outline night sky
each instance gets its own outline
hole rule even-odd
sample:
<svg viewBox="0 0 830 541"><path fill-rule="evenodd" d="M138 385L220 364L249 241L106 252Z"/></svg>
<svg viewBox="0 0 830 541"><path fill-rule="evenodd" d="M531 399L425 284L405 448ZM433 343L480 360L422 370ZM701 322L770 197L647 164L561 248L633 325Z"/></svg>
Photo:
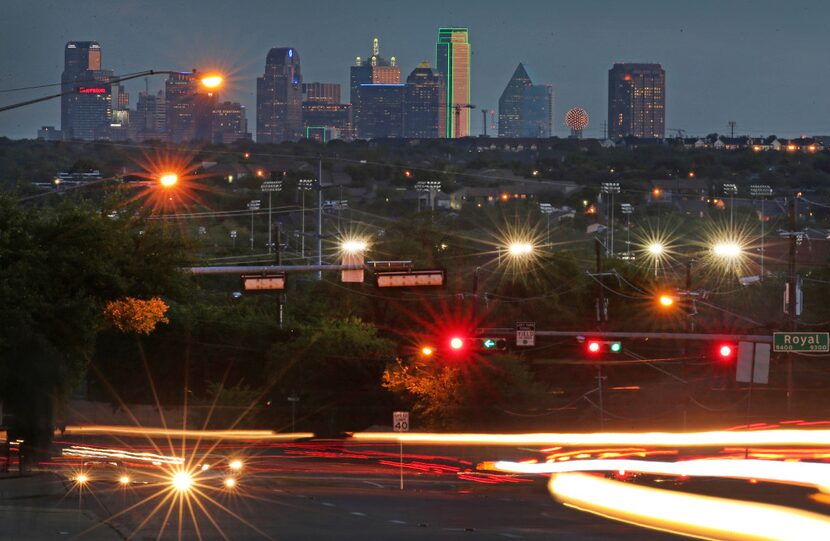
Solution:
<svg viewBox="0 0 830 541"><path fill-rule="evenodd" d="M103 49L103 67L122 74L150 69L220 68L231 76L220 97L246 105L250 132L255 132L255 78L262 74L266 53L273 46L292 46L299 50L305 82L340 82L347 100L349 69L356 55L367 57L374 35L380 38L382 56L396 56L404 78L424 58L434 64L437 28L452 25L469 27L472 47L472 102L480 108L497 109L497 100L518 62L524 62L534 82L555 85L556 135L567 135L562 118L569 107L582 106L592 115L586 137L600 137L606 115L607 71L614 61L661 63L667 72L667 129L683 128L690 134L727 133L727 121L736 120L738 133L783 136L830 134L830 1L668 1L442 0L338 0L234 0L114 0L0 0L0 90L60 81L65 43L71 40L97 40ZM0 135L15 138L34 138L40 125L60 126L59 100L0 114ZM4 105L49 93L52 89L0 93L0 104ZM145 82L129 82L132 109ZM148 88L155 91L163 87L164 76L151 77ZM473 117L473 134L481 130L481 115L477 110Z"/></svg>

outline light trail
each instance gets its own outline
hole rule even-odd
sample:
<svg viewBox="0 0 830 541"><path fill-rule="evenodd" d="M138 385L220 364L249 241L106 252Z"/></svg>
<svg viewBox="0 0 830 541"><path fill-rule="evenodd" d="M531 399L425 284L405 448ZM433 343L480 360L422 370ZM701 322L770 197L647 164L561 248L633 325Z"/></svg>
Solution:
<svg viewBox="0 0 830 541"><path fill-rule="evenodd" d="M553 475L548 485L551 494L564 504L580 510L647 528L710 540L727 541L803 541L809 539L830 539L830 519L821 515L780 506L689 494L639 486L578 473Z"/></svg>
<svg viewBox="0 0 830 541"><path fill-rule="evenodd" d="M77 426L67 426L63 435L88 435L154 437L173 437L186 439L223 440L252 440L289 441L306 438L311 438L315 435L309 432L289 433L277 433L267 430L209 430L175 429L137 427L112 425L81 425Z"/></svg>
<svg viewBox="0 0 830 541"><path fill-rule="evenodd" d="M769 430L735 431L716 431L681 433L657 432L631 433L537 433L515 434L449 433L355 433L351 436L357 441L391 442L400 442L414 444L461 444L571 446L636 446L661 447L751 446L778 445L830 446L830 430L773 429Z"/></svg>
<svg viewBox="0 0 830 541"><path fill-rule="evenodd" d="M155 464L163 464L180 465L184 463L184 459L180 457L162 455L146 452L133 452L124 450L88 447L76 446L72 446L62 450L62 455L68 457L94 458L118 459L135 461L148 462Z"/></svg>
<svg viewBox="0 0 830 541"><path fill-rule="evenodd" d="M623 460L572 460L565 462L539 463L528 463L500 461L482 465L486 470L489 466L498 471L525 474L551 474L581 472L616 471L634 472L661 475L718 477L742 479L755 479L760 481L777 482L818 488L824 492L830 492L830 465L818 463L731 459L700 459L676 462L666 462L624 459Z"/></svg>

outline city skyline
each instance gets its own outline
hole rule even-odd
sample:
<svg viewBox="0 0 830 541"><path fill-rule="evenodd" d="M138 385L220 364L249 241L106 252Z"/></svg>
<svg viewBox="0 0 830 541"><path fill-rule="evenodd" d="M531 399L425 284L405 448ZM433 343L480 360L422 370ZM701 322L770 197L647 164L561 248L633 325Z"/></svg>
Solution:
<svg viewBox="0 0 830 541"><path fill-rule="evenodd" d="M181 6L170 7L170 20L189 21L173 34L155 27L146 12L163 8L159 2L140 2L123 7L82 1L74 11L56 16L46 4L10 7L11 30L1 38L12 51L11 41L25 41L23 20L38 19L44 36L0 61L0 90L60 81L62 47L71 40L96 40L105 50L104 67L118 74L150 69L226 68L230 84L221 91L220 100L241 102L251 118L255 109L255 78L261 75L263 57L271 47L296 47L302 54L305 80L348 84L348 67L370 39L378 35L388 51L395 51L401 71L408 74L420 61L434 59L436 31L442 26L457 25L469 28L473 47L471 102L480 108L495 109L500 94L518 62L524 63L534 80L554 85L557 98L555 129L562 134L562 113L575 105L584 107L595 120L606 117L607 71L615 62L659 62L667 72L667 136L677 127L691 134L726 133L730 119L737 122L736 134L791 136L830 133L830 105L822 97L830 76L815 67L823 65L819 48L807 45L823 38L822 21L830 8L817 2L782 11L773 3L735 2L719 7L712 2L666 7L654 2L637 2L651 8L637 11L639 19L651 29L648 33L637 32L624 8L598 1L582 7L527 1L519 11L498 5L486 10L473 10L470 2L458 2L449 7L428 1L418 9L407 7L366 17L356 17L369 4L357 1L347 8L332 4L324 20L305 7L284 16L277 32L263 30L276 9L256 2L233 7L241 22L229 26L229 9L216 2L199 3L206 8L189 18ZM40 125L60 125L59 103L49 103L6 113L0 119L0 135L16 138L34 138ZM47 93L47 89L0 93L0 103L7 104ZM144 87L142 80L125 85L133 100ZM601 137L601 119L587 128L585 137ZM151 78L147 85L153 93L163 86L161 78ZM472 115L472 135L480 133L480 114Z"/></svg>

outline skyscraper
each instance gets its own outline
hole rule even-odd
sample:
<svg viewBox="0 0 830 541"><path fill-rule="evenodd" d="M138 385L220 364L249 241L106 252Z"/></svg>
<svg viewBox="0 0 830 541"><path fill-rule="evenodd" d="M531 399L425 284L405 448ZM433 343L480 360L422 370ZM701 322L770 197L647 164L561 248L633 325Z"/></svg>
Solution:
<svg viewBox="0 0 830 541"><path fill-rule="evenodd" d="M608 114L608 138L632 136L642 138L663 138L665 134L665 70L658 64L616 63L609 71Z"/></svg>
<svg viewBox="0 0 830 541"><path fill-rule="evenodd" d="M257 78L257 141L265 143L279 143L285 141L297 141L302 135L302 79L299 54L295 48L272 48L267 55L264 76Z"/></svg>
<svg viewBox="0 0 830 541"><path fill-rule="evenodd" d="M165 85L165 101L167 112L166 126L169 140L175 142L187 142L195 140L204 141L211 141L211 133L212 111L218 100L218 96L214 92L202 89L197 72L180 72L168 76Z"/></svg>
<svg viewBox="0 0 830 541"><path fill-rule="evenodd" d="M392 84L370 83L360 85L359 89L360 101L360 115L356 119L356 129L359 137L364 139L385 138L398 138L403 137L404 94L405 84Z"/></svg>
<svg viewBox="0 0 830 541"><path fill-rule="evenodd" d="M404 101L404 123L403 136L409 138L440 138L444 136L446 113L446 91L443 76L433 71L428 61L423 61L411 72L406 81Z"/></svg>
<svg viewBox="0 0 830 541"><path fill-rule="evenodd" d="M70 139L74 138L88 140L107 136L112 112L112 90L109 81L113 76L112 70L101 70L101 47L96 41L71 41L66 44L64 52L64 68L61 78L61 91L72 93L61 96L61 128L64 138Z"/></svg>
<svg viewBox="0 0 830 541"><path fill-rule="evenodd" d="M444 138L464 137L470 135L470 68L470 48L468 28L440 28L436 48L437 61L436 66L437 71L442 74L446 83L446 108ZM456 116L458 120L456 126Z"/></svg>
<svg viewBox="0 0 830 541"><path fill-rule="evenodd" d="M304 100L302 105L304 136L308 138L317 137L322 140L336 139L351 140L353 132L352 125L352 108L350 104L340 104L340 98L341 94L340 85L335 83L308 83L303 85Z"/></svg>
<svg viewBox="0 0 830 541"><path fill-rule="evenodd" d="M533 85L524 89L521 105L520 126L520 136L530 138L547 138L553 136L554 98L553 85Z"/></svg>
<svg viewBox="0 0 830 541"><path fill-rule="evenodd" d="M515 138L521 136L522 128L522 110L524 97L526 89L530 88L533 84L522 63L519 63L501 96L499 100L499 122L498 131L499 137L506 137Z"/></svg>
<svg viewBox="0 0 830 541"><path fill-rule="evenodd" d="M167 113L166 100L163 92L159 91L156 95L148 92L140 92L136 106L135 119L131 123L134 138L139 141L158 139L167 139Z"/></svg>
<svg viewBox="0 0 830 541"><path fill-rule="evenodd" d="M397 65L394 55L388 60L380 55L379 40L376 36L373 40L371 55L364 60L356 56L356 62L350 69L350 98L352 106L353 122L357 137L364 138L372 138L360 131L365 124L362 117L373 114L364 110L360 91L362 85L388 84L397 85L401 82L400 69ZM376 121L379 115L374 115L372 122ZM382 91L379 94L389 94ZM377 96L376 91L373 95Z"/></svg>
<svg viewBox="0 0 830 541"><path fill-rule="evenodd" d="M212 111L211 136L211 142L216 144L231 143L241 139L250 139L250 134L247 129L246 108L239 103L233 102L225 102L216 105Z"/></svg>

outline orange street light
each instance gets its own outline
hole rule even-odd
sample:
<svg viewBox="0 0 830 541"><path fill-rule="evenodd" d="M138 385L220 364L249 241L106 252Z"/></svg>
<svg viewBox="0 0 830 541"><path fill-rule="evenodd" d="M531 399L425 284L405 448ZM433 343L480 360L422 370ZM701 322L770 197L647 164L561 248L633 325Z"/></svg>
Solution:
<svg viewBox="0 0 830 541"><path fill-rule="evenodd" d="M423 346L425 347L421 348L421 353L424 357L428 357L432 355L433 353L433 348L428 346Z"/></svg>
<svg viewBox="0 0 830 541"><path fill-rule="evenodd" d="M670 307L674 304L674 300L671 296L667 295L661 295L659 298L659 302L661 306L666 308Z"/></svg>
<svg viewBox="0 0 830 541"><path fill-rule="evenodd" d="M174 173L167 173L162 175L159 179L160 184L164 187L167 188L174 186L178 181L178 175Z"/></svg>
<svg viewBox="0 0 830 541"><path fill-rule="evenodd" d="M223 82L223 77L217 74L212 74L204 77L200 80L203 86L209 89L214 89L219 87Z"/></svg>

